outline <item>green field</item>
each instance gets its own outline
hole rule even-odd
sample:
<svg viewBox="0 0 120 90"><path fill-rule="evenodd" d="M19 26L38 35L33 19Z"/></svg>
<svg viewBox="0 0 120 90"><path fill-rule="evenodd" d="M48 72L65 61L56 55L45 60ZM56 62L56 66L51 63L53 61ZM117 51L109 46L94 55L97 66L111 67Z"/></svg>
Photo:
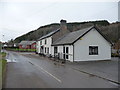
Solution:
<svg viewBox="0 0 120 90"><path fill-rule="evenodd" d="M37 51L35 50L37 49L25 49L13 48L7 48L7 50L20 51L33 52Z"/></svg>

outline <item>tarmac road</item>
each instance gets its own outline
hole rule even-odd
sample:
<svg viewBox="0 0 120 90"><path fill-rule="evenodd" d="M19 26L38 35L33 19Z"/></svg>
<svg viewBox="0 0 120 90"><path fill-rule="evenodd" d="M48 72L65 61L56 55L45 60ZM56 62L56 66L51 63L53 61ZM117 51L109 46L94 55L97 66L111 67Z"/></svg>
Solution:
<svg viewBox="0 0 120 90"><path fill-rule="evenodd" d="M17 52L7 51L8 54L7 59L9 61L7 65L7 71L6 78L4 86L4 88L118 88L118 85L107 80L102 79L95 76L90 75L80 72L79 71L74 69L70 66L57 64L58 63L54 64L54 61L50 60L47 58L41 57L37 55L35 55L31 56L31 55L26 53L26 54L19 53Z"/></svg>

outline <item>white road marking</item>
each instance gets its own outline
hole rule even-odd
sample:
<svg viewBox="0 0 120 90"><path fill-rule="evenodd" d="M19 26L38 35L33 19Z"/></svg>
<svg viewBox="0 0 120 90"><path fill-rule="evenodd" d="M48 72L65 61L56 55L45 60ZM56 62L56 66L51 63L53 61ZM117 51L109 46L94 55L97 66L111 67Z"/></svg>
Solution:
<svg viewBox="0 0 120 90"><path fill-rule="evenodd" d="M38 65L36 65L32 63L32 64L39 68L46 73L55 79L59 82L62 83L62 81L55 76L50 73ZM29 62L31 63L32 62L28 61Z"/></svg>
<svg viewBox="0 0 120 90"><path fill-rule="evenodd" d="M110 83L116 86L120 86L118 84L108 81Z"/></svg>

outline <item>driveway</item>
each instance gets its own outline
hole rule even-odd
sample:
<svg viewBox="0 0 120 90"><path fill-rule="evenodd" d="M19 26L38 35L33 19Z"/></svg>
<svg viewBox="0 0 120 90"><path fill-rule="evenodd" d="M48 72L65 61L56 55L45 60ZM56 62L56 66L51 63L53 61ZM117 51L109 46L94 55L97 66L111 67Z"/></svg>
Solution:
<svg viewBox="0 0 120 90"><path fill-rule="evenodd" d="M98 73L94 73L101 76L102 75L104 76L106 72L105 73L100 75L97 71L99 69L92 67L91 68L91 64L93 66L93 62L92 64L84 63L86 62L78 63L73 63L67 62L67 64L63 65L56 63L52 60L49 59L45 57L41 57L38 55L31 53L20 53L8 51L9 55L8 53L7 59L9 60L7 67L7 72L6 79L5 83L4 88L117 88L118 86L119 85L115 83L105 79L101 78L97 76L92 75L85 73L87 71L88 72L90 73L94 71ZM115 75L109 76L111 80L111 78L116 81L116 72ZM100 68L103 66L97 66ZM80 70L86 71L84 72L81 71ZM94 69L96 70L91 70ZM90 67L90 71L89 69ZM100 70L102 70L101 68ZM105 69L105 66L104 67Z"/></svg>

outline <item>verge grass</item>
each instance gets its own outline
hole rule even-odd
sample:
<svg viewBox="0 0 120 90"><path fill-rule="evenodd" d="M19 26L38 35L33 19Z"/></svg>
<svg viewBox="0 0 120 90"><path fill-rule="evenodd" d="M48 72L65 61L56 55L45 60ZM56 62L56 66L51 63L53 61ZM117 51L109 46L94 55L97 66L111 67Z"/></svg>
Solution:
<svg viewBox="0 0 120 90"><path fill-rule="evenodd" d="M1 53L0 54L0 89L2 89L2 83L4 79L4 74L6 69L6 65L7 61L4 59L6 55L7 54L3 52Z"/></svg>

